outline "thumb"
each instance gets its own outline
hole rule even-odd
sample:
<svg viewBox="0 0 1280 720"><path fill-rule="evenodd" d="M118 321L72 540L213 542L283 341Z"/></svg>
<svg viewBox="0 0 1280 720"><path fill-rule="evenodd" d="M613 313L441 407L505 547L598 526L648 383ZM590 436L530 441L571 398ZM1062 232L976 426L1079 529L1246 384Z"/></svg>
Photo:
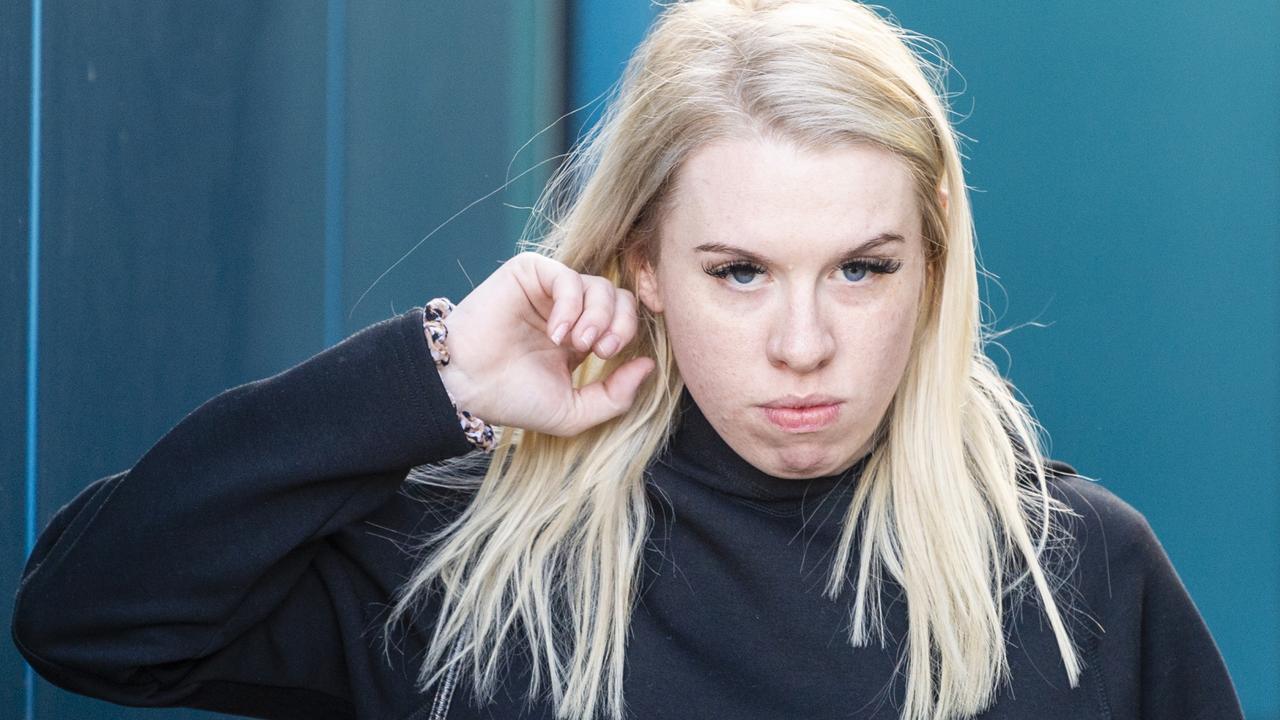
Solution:
<svg viewBox="0 0 1280 720"><path fill-rule="evenodd" d="M607 377L575 390L578 432L599 424L622 414L632 406L640 385L656 366L656 361L648 357L643 356L632 359L617 368Z"/></svg>

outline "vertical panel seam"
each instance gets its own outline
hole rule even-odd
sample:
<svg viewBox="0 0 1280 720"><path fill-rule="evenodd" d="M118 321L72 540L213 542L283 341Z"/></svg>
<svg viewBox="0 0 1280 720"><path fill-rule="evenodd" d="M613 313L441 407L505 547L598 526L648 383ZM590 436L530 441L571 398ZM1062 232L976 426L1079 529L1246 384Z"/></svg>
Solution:
<svg viewBox="0 0 1280 720"><path fill-rule="evenodd" d="M35 542L36 508L38 351L40 216L40 175L41 79L42 0L32 0L31 65L28 214L29 250L28 284L26 448L25 489L25 558L29 558ZM34 697L34 675L30 665L26 664L24 675L24 713L26 720L35 720Z"/></svg>

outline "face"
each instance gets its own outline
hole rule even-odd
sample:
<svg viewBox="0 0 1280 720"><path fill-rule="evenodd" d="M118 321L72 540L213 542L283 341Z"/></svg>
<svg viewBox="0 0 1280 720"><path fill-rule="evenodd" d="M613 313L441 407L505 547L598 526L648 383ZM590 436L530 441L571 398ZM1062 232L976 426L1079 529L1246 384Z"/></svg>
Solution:
<svg viewBox="0 0 1280 720"><path fill-rule="evenodd" d="M888 407L907 364L926 275L921 215L908 165L897 155L869 144L845 144L813 152L776 140L721 140L694 150L679 170L669 208L659 228L660 260L637 271L637 296L652 312L662 313L678 368L693 399L726 443L753 466L773 476L796 479L838 474L869 452L872 435Z"/></svg>

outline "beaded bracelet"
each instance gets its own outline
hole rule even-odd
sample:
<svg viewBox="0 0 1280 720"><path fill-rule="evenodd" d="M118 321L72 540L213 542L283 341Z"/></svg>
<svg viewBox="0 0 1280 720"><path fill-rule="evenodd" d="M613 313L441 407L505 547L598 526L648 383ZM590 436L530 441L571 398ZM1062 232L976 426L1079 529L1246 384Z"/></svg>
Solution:
<svg viewBox="0 0 1280 720"><path fill-rule="evenodd" d="M433 360L439 369L449 364L449 354L445 342L449 332L443 321L455 307L447 298L439 297L431 300L423 307L423 328ZM446 387L446 393L457 414L464 433L469 441L476 447L485 451L493 450L496 443L493 427L465 410L459 409L452 395Z"/></svg>

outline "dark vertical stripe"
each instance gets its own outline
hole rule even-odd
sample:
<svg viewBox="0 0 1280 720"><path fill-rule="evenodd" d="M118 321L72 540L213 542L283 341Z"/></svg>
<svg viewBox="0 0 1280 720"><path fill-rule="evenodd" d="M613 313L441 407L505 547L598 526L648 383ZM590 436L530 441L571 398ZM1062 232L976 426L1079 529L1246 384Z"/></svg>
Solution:
<svg viewBox="0 0 1280 720"><path fill-rule="evenodd" d="M40 214L40 186L41 32L42 0L33 0L31 31L31 72L29 182L29 255L27 361L26 460L26 484L25 555L29 557L35 542L36 518L38 353ZM33 668L26 664L24 675L25 720L35 720Z"/></svg>
<svg viewBox="0 0 1280 720"><path fill-rule="evenodd" d="M343 237L345 220L344 209L345 135L345 0L329 0L327 8L325 193L325 220L324 337L325 347L335 344L345 336L342 310L343 302Z"/></svg>

